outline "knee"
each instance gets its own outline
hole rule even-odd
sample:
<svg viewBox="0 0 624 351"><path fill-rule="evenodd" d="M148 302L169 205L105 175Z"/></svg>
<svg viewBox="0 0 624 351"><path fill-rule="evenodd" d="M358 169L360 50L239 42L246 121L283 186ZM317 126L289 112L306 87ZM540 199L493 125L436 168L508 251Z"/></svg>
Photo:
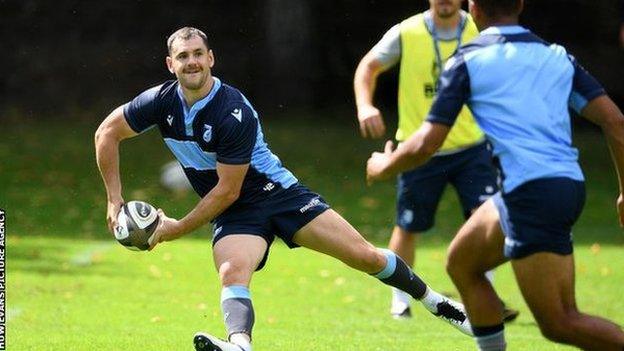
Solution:
<svg viewBox="0 0 624 351"><path fill-rule="evenodd" d="M229 260L224 262L219 266L218 271L221 283L223 286L238 285L244 285L248 284L249 279L251 275L253 269L250 269L248 265L244 262L235 260Z"/></svg>
<svg viewBox="0 0 624 351"><path fill-rule="evenodd" d="M455 250L451 247L448 252L446 263L446 271L453 281L458 281L464 274L465 276L465 271L463 270L464 266L461 264L459 254L458 256L457 250Z"/></svg>
<svg viewBox="0 0 624 351"><path fill-rule="evenodd" d="M568 343L576 332L575 329L576 321L578 313L574 312L570 312L562 315L552 316L546 319L538 319L538 324L541 332L544 337L554 342L561 343Z"/></svg>
<svg viewBox="0 0 624 351"><path fill-rule="evenodd" d="M381 271L385 268L387 260L383 252L376 248L371 245L367 245L358 250L358 251L354 258L349 262L345 262L351 267L366 273L377 273Z"/></svg>
<svg viewBox="0 0 624 351"><path fill-rule="evenodd" d="M415 242L417 237L419 234L418 232L410 231L407 230L396 225L395 229L392 234L395 238L400 240L404 242Z"/></svg>
<svg viewBox="0 0 624 351"><path fill-rule="evenodd" d="M546 324L540 324L540 330L543 336L549 340L555 342L560 343L564 343L568 338L569 333L563 324L551 323Z"/></svg>

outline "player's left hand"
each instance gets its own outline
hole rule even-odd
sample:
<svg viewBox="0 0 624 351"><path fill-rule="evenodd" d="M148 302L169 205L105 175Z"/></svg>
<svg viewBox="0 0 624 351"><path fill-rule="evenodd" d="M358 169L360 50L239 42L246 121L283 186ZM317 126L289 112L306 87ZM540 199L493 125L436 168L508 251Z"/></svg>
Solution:
<svg viewBox="0 0 624 351"><path fill-rule="evenodd" d="M384 172L386 168L390 162L391 158L390 158L394 147L394 143L390 140L385 143L384 153L374 152L368 160L367 163L367 184L370 185L375 181L387 180L390 176Z"/></svg>
<svg viewBox="0 0 624 351"><path fill-rule="evenodd" d="M160 221L157 228L152 235L149 240L150 246L148 250L150 251L154 249L156 245L161 242L174 240L182 236L183 234L180 229L179 221L173 218L166 216L162 210L158 208L158 214Z"/></svg>
<svg viewBox="0 0 624 351"><path fill-rule="evenodd" d="M621 193L618 198L616 204L619 217L619 222L621 227L624 227L624 194Z"/></svg>

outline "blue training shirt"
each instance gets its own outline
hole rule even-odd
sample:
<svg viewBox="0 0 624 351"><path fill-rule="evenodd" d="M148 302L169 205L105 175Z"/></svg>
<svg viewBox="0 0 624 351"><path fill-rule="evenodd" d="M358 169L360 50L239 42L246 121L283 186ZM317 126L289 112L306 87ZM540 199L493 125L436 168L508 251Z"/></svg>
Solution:
<svg viewBox="0 0 624 351"><path fill-rule="evenodd" d="M215 83L208 95L195 103L189 109L184 100L181 89L177 81L173 80L147 90L139 95L123 107L124 115L129 125L135 132L140 133L154 126L158 127L166 144L182 166L192 186L199 196L204 197L218 182L216 163L235 165L250 163L250 167L244 179L238 203L252 203L264 197L290 187L298 182L292 173L282 166L281 162L268 148L263 136L257 113L241 92L213 77Z"/></svg>
<svg viewBox="0 0 624 351"><path fill-rule="evenodd" d="M580 112L589 101L606 93L601 85L570 56L562 46L549 44L528 30L520 26L489 27L470 43L461 47L447 63L440 79L440 91L427 119L433 123L440 123L452 126L463 104L469 106L477 122L493 146L494 156L499 159L503 180L503 191L507 193L524 183L538 178L565 177L580 181L584 179L578 161L578 152L572 145L569 106Z"/></svg>

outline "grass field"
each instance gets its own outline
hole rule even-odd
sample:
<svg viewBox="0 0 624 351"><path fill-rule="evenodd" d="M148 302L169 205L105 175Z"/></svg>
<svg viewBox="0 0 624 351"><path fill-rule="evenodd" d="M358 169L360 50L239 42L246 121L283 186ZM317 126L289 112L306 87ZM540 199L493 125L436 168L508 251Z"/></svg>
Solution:
<svg viewBox="0 0 624 351"><path fill-rule="evenodd" d="M0 144L0 208L7 209L8 256L7 343L10 350L190 350L192 334L201 329L223 336L219 303L219 285L212 264L209 227L181 240L163 245L151 253L133 253L116 244L104 228L105 197L94 160L92 138L97 122L46 121L7 123ZM300 249L291 251L279 242L273 246L268 266L253 278L252 292L256 309L255 350L474 350L473 341L416 307L414 320L397 322L388 317L389 290L383 285L326 257ZM372 241L384 247L394 210L394 186L391 182L366 188L363 181L363 164L369 153L383 143L359 141L350 116L337 115L332 119L263 120L265 134L273 150L302 181L321 194ZM587 208L575 229L578 301L582 310L607 316L624 324L624 304L621 293L624 237L616 223L614 204L617 188L605 146L599 134L590 131L579 134L581 158L589 179ZM198 200L193 194L169 194L158 186L158 168L171 158L156 133L152 132L122 145L122 166L125 200L142 199L163 208L171 216L182 216ZM447 243L461 222L455 195L448 191L439 209L436 227L423 241L416 270L438 291L455 291L443 268ZM507 302L523 311L519 319L507 329L509 350L569 350L544 341L521 298L508 265L497 272L496 285Z"/></svg>

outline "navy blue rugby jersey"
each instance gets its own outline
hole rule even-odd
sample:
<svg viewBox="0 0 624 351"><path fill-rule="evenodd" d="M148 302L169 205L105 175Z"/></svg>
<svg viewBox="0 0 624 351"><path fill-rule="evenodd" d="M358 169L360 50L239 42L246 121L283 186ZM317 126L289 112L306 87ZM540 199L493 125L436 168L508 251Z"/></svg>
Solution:
<svg viewBox="0 0 624 351"><path fill-rule="evenodd" d="M213 77L214 84L209 94L197 102L189 109L184 101L181 89L177 81L173 80L145 91L124 106L123 111L127 122L135 132L140 133L157 125L165 142L182 166L189 180L197 194L203 198L218 182L216 163L235 165L249 163L250 166L243 183L238 203L250 203L290 187L298 182L294 175L282 165L279 159L268 148L263 136L257 113L241 92Z"/></svg>

